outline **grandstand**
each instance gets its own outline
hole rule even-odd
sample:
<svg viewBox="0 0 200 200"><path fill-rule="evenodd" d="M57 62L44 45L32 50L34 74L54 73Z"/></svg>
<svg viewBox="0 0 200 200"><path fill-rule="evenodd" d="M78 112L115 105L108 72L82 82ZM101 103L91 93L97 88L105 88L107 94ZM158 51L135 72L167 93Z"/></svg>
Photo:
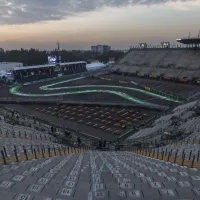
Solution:
<svg viewBox="0 0 200 200"><path fill-rule="evenodd" d="M9 64L9 63L4 64L2 70L0 78L3 79L9 80L13 82L17 81L18 82L23 82L34 81L39 79L50 78L52 77L65 75L75 73L85 72L86 70L86 62L82 61L78 61L76 62L72 62L55 64L51 64L32 66L23 66L22 64L18 63L14 63Z"/></svg>
<svg viewBox="0 0 200 200"><path fill-rule="evenodd" d="M200 199L200 124L199 75L200 62L199 58L200 52L198 46L194 48L146 48L132 49L117 64L106 67L102 64L103 70L93 65L93 71L87 71L86 62L67 63L56 65L25 67L14 69L13 75L18 81L8 85L3 83L1 88L0 99L0 199L9 200L78 200L82 199L95 200L99 199L110 200L134 199L155 200L196 200ZM181 41L188 43L187 39Z"/></svg>
<svg viewBox="0 0 200 200"><path fill-rule="evenodd" d="M199 61L200 49L179 49L181 48L173 49L170 48L168 49L163 48L164 49L134 49L129 53L125 57L119 61L118 65L113 67L112 71L117 71L123 73L127 72L128 73L134 73L138 76L147 76L152 78L159 77L166 79L179 80L177 81L182 82L183 77L187 81L193 81L197 82L200 78L200 72L199 74L200 65ZM126 65L122 68L121 65Z"/></svg>

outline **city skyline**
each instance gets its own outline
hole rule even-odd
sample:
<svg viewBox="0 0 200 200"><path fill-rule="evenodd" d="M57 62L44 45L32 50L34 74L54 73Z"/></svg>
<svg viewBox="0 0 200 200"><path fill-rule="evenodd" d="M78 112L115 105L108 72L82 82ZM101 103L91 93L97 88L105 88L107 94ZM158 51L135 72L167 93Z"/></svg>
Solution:
<svg viewBox="0 0 200 200"><path fill-rule="evenodd" d="M146 42L153 45L160 44L161 41L168 41L172 43L176 43L176 39L180 37L188 37L190 31L191 36L197 37L200 27L198 20L200 17L200 0L183 1L153 0L93 0L82 1L76 0L60 0L56 1L52 0L18 0L12 1L0 0L1 16L0 23L1 34L0 41L0 47L6 49L32 48L43 49L54 49L58 40L61 44L61 49L78 49L89 50L92 45L101 44L106 44L112 46L112 49L126 49L133 45L138 45L139 42Z"/></svg>

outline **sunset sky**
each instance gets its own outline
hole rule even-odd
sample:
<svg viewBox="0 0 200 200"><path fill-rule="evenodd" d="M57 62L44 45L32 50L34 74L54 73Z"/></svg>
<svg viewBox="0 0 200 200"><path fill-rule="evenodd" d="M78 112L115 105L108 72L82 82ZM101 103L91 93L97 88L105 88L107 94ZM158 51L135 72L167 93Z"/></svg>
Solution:
<svg viewBox="0 0 200 200"><path fill-rule="evenodd" d="M155 0L8 0L0 0L0 48L8 49L25 48L53 49L58 40L61 44L61 48L69 50L72 49L89 49L91 45L100 44L106 44L111 45L113 49L126 49L133 45L138 45L139 42L146 42L149 44L158 44L162 41L169 41L173 44L177 38L184 37L188 37L189 31L191 36L197 37L200 27L200 0L185 0L181 1Z"/></svg>

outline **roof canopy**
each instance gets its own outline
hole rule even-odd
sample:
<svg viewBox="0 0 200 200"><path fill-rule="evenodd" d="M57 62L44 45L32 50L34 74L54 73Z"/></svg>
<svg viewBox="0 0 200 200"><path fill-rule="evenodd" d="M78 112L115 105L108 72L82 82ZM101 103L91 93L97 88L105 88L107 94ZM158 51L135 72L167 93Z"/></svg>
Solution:
<svg viewBox="0 0 200 200"><path fill-rule="evenodd" d="M33 66L21 67L17 67L13 68L15 71L20 70L24 70L33 69L42 68L55 67L58 65L56 64L48 64L44 65L39 65ZM57 63L61 66L71 65L76 64L86 64L86 62L84 61L76 61L78 62L73 62L59 63Z"/></svg>
<svg viewBox="0 0 200 200"><path fill-rule="evenodd" d="M200 38L183 38L181 39L177 39L176 41L181 43L184 44L200 44Z"/></svg>

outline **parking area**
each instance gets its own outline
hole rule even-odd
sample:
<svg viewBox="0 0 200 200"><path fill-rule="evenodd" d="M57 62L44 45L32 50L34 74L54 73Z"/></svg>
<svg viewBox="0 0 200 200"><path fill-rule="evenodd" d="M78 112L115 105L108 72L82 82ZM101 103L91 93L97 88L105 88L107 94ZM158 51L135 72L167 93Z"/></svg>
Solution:
<svg viewBox="0 0 200 200"><path fill-rule="evenodd" d="M127 108L105 107L93 107L78 105L80 106L62 105L54 105L50 106L42 106L34 108L35 111L40 112L66 120L75 122L78 124L81 124L98 129L116 136L119 136L124 133L131 129L135 126L139 126L150 118L154 116L158 111L153 111L148 109L138 108ZM77 124L77 129L79 127Z"/></svg>

